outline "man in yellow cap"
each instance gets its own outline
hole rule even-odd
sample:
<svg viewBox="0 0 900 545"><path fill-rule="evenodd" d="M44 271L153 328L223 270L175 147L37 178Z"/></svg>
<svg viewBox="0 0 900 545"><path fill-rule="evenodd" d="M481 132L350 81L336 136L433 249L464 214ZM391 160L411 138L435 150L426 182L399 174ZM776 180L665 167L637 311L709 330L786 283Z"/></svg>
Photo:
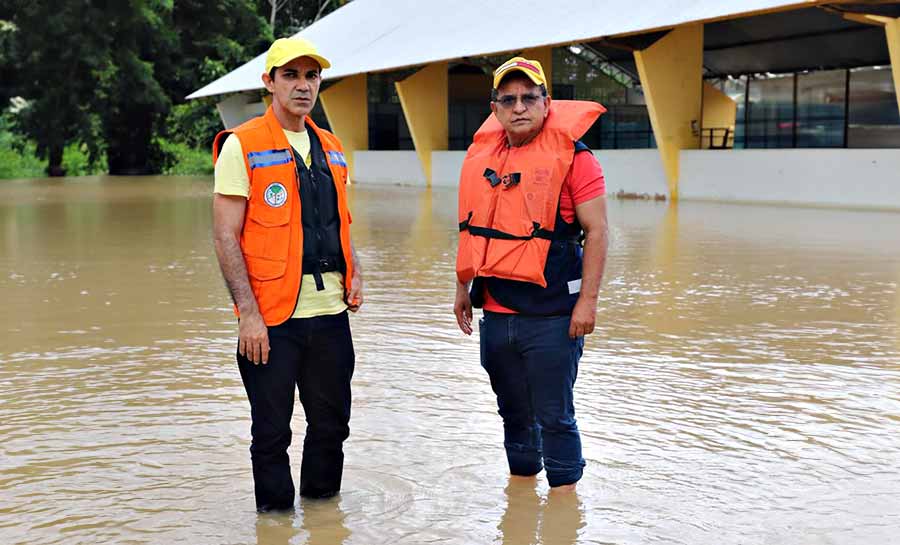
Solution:
<svg viewBox="0 0 900 545"><path fill-rule="evenodd" d="M217 136L214 144L215 178L213 211L215 247L219 263L239 319L237 361L251 408L251 454L257 508L260 512L293 508L295 493L288 456L295 387L307 419L299 491L302 496L321 498L335 495L340 491L343 463L342 442L348 437L351 402L350 385L355 359L347 311L357 311L362 303L362 272L350 240L350 214L347 203L348 170L341 143L333 134L316 126L309 115L316 102L323 69L331 65L306 39L277 39L268 50L262 81L273 99L265 114Z"/></svg>
<svg viewBox="0 0 900 545"><path fill-rule="evenodd" d="M457 286L454 310L459 327L467 335L472 333L472 307L483 308L484 316L479 323L482 365L488 373L504 426L504 441L510 472L515 478L531 479L545 468L552 493L573 491L583 474L584 462L574 409L573 390L585 335L594 332L597 302L606 257L607 231L604 178L600 165L580 139L605 109L597 103L580 101L551 101L541 63L516 56L495 69L491 99L492 114L475 135L463 164L459 192L460 240L457 259Z"/></svg>

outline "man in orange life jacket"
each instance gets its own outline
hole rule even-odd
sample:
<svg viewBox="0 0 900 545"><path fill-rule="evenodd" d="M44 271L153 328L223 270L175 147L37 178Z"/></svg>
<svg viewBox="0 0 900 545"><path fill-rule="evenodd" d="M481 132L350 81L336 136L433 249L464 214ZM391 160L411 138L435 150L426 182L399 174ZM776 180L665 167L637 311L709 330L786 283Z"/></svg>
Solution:
<svg viewBox="0 0 900 545"><path fill-rule="evenodd" d="M490 117L477 132L464 160L459 193L460 242L457 259L457 286L454 310L460 329L467 335L472 333L472 306L485 310L480 325L481 363L488 373L504 425L504 443L511 474L516 478L532 478L545 468L552 492L572 492L583 473L584 461L574 412L573 389L585 336L594 331L597 300L608 248L604 176L595 158L579 139L605 109L595 102L552 101L547 94L545 74L539 62L515 56L495 70Z"/></svg>
<svg viewBox="0 0 900 545"><path fill-rule="evenodd" d="M350 215L345 188L348 172L341 144L333 134L317 127L309 116L317 98L322 69L331 65L310 42L299 39L278 39L270 46L262 79L273 100L265 114L215 137L214 235L217 257L239 318L238 366L251 407L251 453L257 510L262 511L292 509L295 493L287 451L290 441L295 387L307 419L299 491L305 497L330 497L340 491L343 463L342 442L348 437L351 400L350 385L355 359L347 311L359 310L363 286L360 266L350 241Z"/></svg>

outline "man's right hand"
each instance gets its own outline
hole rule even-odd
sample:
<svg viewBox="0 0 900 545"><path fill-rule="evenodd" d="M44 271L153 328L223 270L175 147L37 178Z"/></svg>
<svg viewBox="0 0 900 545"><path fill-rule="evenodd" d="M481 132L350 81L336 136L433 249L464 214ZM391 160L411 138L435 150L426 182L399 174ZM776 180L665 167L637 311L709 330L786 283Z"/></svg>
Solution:
<svg viewBox="0 0 900 545"><path fill-rule="evenodd" d="M267 327L260 313L256 313L241 314L239 325L239 353L255 364L267 364L270 350Z"/></svg>
<svg viewBox="0 0 900 545"><path fill-rule="evenodd" d="M457 321L459 327L462 332L467 335L471 335L473 331L472 326L472 305L468 290L468 286L457 282L457 286L454 307L454 311Z"/></svg>

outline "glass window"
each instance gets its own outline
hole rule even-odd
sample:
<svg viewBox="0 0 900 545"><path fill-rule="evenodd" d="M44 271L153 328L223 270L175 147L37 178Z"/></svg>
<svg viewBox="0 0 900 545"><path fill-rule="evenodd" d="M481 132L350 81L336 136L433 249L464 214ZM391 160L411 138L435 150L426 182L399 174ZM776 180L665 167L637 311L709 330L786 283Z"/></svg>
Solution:
<svg viewBox="0 0 900 545"><path fill-rule="evenodd" d="M604 105L609 110L587 132L580 140L593 149L647 148L655 146L647 110L639 89L632 87L639 82L619 67L606 61L589 48L579 45L553 48L552 95L557 99L593 100Z"/></svg>
<svg viewBox="0 0 900 545"><path fill-rule="evenodd" d="M626 104L628 87L603 70L612 72L614 67L603 62L582 46L553 47L552 85L554 98L598 101L606 107L616 104Z"/></svg>
<svg viewBox="0 0 900 545"><path fill-rule="evenodd" d="M368 102L369 150L413 150L414 147L396 90L395 82L402 80L412 74L415 70L406 70L386 73L368 74Z"/></svg>
<svg viewBox="0 0 900 545"><path fill-rule="evenodd" d="M794 78L792 74L785 76L773 76L762 79L751 79L748 86L749 100L748 124L745 135L746 147L751 148L788 148L793 147L793 137L794 109L793 92Z"/></svg>
<svg viewBox="0 0 900 545"><path fill-rule="evenodd" d="M450 67L448 73L448 106L449 110L448 127L449 137L448 150L466 150L471 143L473 135L490 114L490 95L492 83L491 73L485 66L470 64L460 64Z"/></svg>
<svg viewBox="0 0 900 545"><path fill-rule="evenodd" d="M593 149L631 149L654 148L655 144L648 112L646 106L640 105L617 105L611 107L582 139L584 143Z"/></svg>
<svg viewBox="0 0 900 545"><path fill-rule="evenodd" d="M862 69L852 70L850 74L850 98L848 122L848 146L852 148L900 148L900 118L891 69L887 67L883 68L874 67Z"/></svg>
<svg viewBox="0 0 900 545"><path fill-rule="evenodd" d="M844 147L844 136L846 89L846 69L797 74L797 104L796 147L808 148Z"/></svg>

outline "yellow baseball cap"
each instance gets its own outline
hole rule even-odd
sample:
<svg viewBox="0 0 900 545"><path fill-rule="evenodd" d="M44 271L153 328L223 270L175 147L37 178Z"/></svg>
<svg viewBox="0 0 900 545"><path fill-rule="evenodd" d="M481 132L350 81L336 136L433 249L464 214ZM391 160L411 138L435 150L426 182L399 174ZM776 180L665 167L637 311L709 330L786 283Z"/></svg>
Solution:
<svg viewBox="0 0 900 545"><path fill-rule="evenodd" d="M537 85L542 85L547 86L546 78L540 62L520 57L513 57L504 63L493 72L493 88L496 89L500 83L503 77L514 71L519 71L525 74L532 81Z"/></svg>
<svg viewBox="0 0 900 545"><path fill-rule="evenodd" d="M305 56L312 58L319 64L322 69L330 68L330 62L318 53L317 49L310 41L300 38L281 38L274 41L267 52L265 73L270 73L273 68L279 67L297 58Z"/></svg>

